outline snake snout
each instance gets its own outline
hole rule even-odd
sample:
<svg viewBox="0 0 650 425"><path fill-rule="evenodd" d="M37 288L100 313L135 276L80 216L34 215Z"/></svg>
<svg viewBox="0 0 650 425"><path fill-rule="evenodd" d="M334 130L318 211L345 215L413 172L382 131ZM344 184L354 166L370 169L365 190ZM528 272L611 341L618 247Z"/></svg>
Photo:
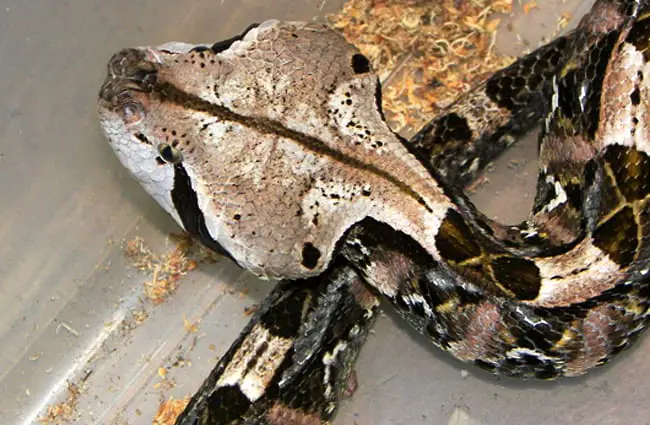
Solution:
<svg viewBox="0 0 650 425"><path fill-rule="evenodd" d="M119 97L124 97L124 92L128 91L151 92L157 80L157 71L156 67L148 57L144 50L130 48L124 49L114 54L109 61L107 67L107 76L105 81L100 90L99 97L108 102L113 102Z"/></svg>

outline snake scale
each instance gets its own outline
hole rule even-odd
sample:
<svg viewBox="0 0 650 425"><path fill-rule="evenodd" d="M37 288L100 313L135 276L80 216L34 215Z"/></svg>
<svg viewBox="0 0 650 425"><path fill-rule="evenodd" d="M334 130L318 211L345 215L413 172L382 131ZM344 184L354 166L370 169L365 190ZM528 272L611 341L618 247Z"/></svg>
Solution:
<svg viewBox="0 0 650 425"><path fill-rule="evenodd" d="M579 375L623 350L645 326L648 313L650 257L650 130L648 123L650 67L650 0L598 0L576 30L525 56L464 96L407 142L389 130L382 113L380 85L366 58L340 36L320 24L270 21L249 28L240 36L211 45L170 44L121 50L110 59L107 77L98 95L101 126L121 162L188 233L258 276L281 280L190 402L176 424L319 424L329 422L348 387L352 365L369 331L381 298L387 299L409 324L453 356L500 374L547 379ZM530 217L518 226L507 226L484 217L467 199L460 189L492 158L540 122L538 190Z"/></svg>

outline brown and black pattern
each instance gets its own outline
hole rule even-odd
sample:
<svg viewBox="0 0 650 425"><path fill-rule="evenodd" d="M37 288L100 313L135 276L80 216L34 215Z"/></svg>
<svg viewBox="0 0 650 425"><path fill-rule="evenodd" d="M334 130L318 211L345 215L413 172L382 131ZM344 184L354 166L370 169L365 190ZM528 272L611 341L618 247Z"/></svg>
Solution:
<svg viewBox="0 0 650 425"><path fill-rule="evenodd" d="M615 5L602 0L599 4L609 21L588 17L584 21L581 34L564 40L577 54L546 77L550 118L540 146L544 170L540 175L532 226L543 241L538 258L569 252L579 242L589 240L622 270L619 284L588 300L566 307L546 308L534 307L543 284L536 258L523 258L509 253L526 249L526 243L499 245L498 232L476 227L478 215L469 210L449 210L437 234L437 248L445 263L432 265L425 260L414 261L400 283L392 282L397 294L393 301L398 311L414 326L428 334L434 342L461 358L470 359L495 372L518 376L535 376L546 379L562 375L576 375L588 368L606 362L609 357L627 345L644 323L648 306L645 298L637 298L645 289L648 261L640 256L647 252L648 226L647 222L650 179L647 154L636 149L595 140L599 126L604 79L611 54L622 43L621 18L616 26L610 24L625 2ZM473 140L466 120L453 113L434 121L412 141L421 150L427 134L434 165L436 160L433 147L448 137L452 151L458 143ZM360 263L361 270L369 270L384 258L395 259L384 252L413 252L399 247L410 245L394 235L390 241L366 238L362 246L374 253ZM644 13L637 23L632 24L628 37L645 53L648 42ZM462 166L457 162L445 164L450 170L442 175L455 175ZM387 231L365 229L362 234L382 235ZM629 95L633 104L640 103L638 90ZM493 324L490 333L476 323ZM382 287L391 286L387 281L372 286ZM457 286L448 285L447 279L456 280ZM382 278L376 273L369 277L375 281ZM426 255L407 255L411 260ZM485 351L477 350L477 346L485 345ZM394 281L395 275L383 277Z"/></svg>
<svg viewBox="0 0 650 425"><path fill-rule="evenodd" d="M604 173L605 188L609 195L607 199L612 203L607 205L603 199L598 222L593 234L595 244L615 261L623 267L627 267L639 258L641 243L648 235L645 225L645 218L648 212L650 197L650 159L646 153L633 148L617 145L607 147L602 157Z"/></svg>
<svg viewBox="0 0 650 425"><path fill-rule="evenodd" d="M292 204L286 191L264 203L273 206L266 216L288 216L292 225L321 201L335 210L349 198L366 199L329 251L307 240L297 240L287 227L274 228L255 224L265 212L254 210L245 217L238 210L226 216L228 223L248 221L251 232L265 232L259 243L287 241L299 250L294 260L311 272L331 257L319 276L285 279L272 292L202 386L176 424L318 425L329 421L348 385L351 368L372 324L380 295L386 298L412 327L458 358L500 374L546 379L578 375L605 362L626 347L645 327L650 305L650 135L644 121L648 90L646 70L650 40L650 2L646 0L597 0L590 14L583 18L577 30L522 58L455 103L404 146L397 137L381 131L384 121L372 122L374 112L382 118L377 87L366 59L321 27L312 27L304 34L298 26L279 27L283 45L304 64L320 64L326 52L331 62L344 57L338 73L324 74L305 102L292 96L296 83L307 91L314 79L312 73L276 74L293 83L272 92L272 113L249 113L247 101L263 108L270 99L259 99L261 86L241 84L249 70L235 79L236 89L246 89L235 107L209 74L207 89L194 74L223 58L243 35L209 46L196 46L169 67L151 50L126 49L109 62L109 77L100 92L100 106L120 115L112 142L143 155L172 170L171 188L153 195L163 204L169 194L172 215L189 231L215 250L223 249L208 225L210 210L202 210L200 199L210 199L187 163L189 155L209 172L223 165L220 158L199 155L195 150L206 149L173 123L191 123L196 138L204 137L216 121L228 144L234 141L233 127L253 129L257 138L274 137L274 150L287 140L304 157L317 153L319 161L333 160L332 174L347 177L341 190L332 184L316 202ZM530 219L519 226L507 226L491 221L474 208L457 185L467 183L493 157L541 120L545 120L540 145L540 168L536 200ZM289 99L296 108L326 104L327 117L346 118L337 128L308 127L285 121ZM155 129L140 128L121 140L122 132L143 121L151 101L167 113ZM357 146L367 143L373 150L357 157L323 135L333 130L342 132L342 141ZM396 168L381 150L390 138L401 162ZM356 173L363 173L370 182L357 191L345 187ZM249 151L234 159L236 167L262 161ZM317 226L328 228L323 209L309 220L311 234ZM241 251L273 253L277 245L260 246L240 245ZM288 176L262 174L257 185L266 187ZM318 183L311 173L299 201ZM261 77L276 71L274 53ZM340 87L345 88L335 104L327 104ZM311 49L290 49L312 44L328 50ZM216 136L209 132L206 145L214 144ZM368 79L349 80L350 75L365 75ZM242 190L227 174L228 184ZM297 168L314 166L298 161ZM333 183L330 175L318 182Z"/></svg>
<svg viewBox="0 0 650 425"><path fill-rule="evenodd" d="M541 285L541 281L538 268L532 260L511 255L505 248L489 241L482 233L474 232L465 222L463 217L456 211L450 209L439 230L437 238L437 247L441 255L459 275L475 283L480 281L483 287L489 293L500 293L508 297L512 297L523 300L534 300L538 294Z"/></svg>
<svg viewBox="0 0 650 425"><path fill-rule="evenodd" d="M378 301L363 285L354 271L347 267L342 267L310 280L281 282L264 301L238 339L221 359L175 424L182 425L237 424L260 424L279 425L291 423L311 425L324 423L334 415L339 400L346 391L353 363L373 324ZM260 397L252 400L244 389L248 367L242 370L243 377L226 386L220 383L225 371L240 358L248 358L250 363L267 352L273 352L274 337L292 341L290 349L275 369L265 370L269 375L269 381ZM249 353L246 339L257 327L268 331L268 344L260 344L259 353Z"/></svg>
<svg viewBox="0 0 650 425"><path fill-rule="evenodd" d="M457 186L463 186L470 183L486 165L524 134L532 129L550 110L550 98L544 94L551 89L552 78L565 63L567 46L575 37L575 33L569 33L541 47L490 77L485 83L461 97L444 112L420 130L409 142L445 179Z"/></svg>

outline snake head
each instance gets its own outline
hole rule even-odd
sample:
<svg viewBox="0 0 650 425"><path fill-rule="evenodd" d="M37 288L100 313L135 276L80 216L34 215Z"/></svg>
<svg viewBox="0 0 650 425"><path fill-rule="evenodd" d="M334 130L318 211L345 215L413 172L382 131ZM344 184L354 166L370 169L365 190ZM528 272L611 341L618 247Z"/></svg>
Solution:
<svg viewBox="0 0 650 425"><path fill-rule="evenodd" d="M102 128L118 157L150 194L188 231L209 247L228 254L243 267L262 277L301 278L317 275L327 268L341 237L358 221L370 215L384 222L397 220L413 229L423 225L428 210L422 208L422 193L437 190L426 169L410 154L386 124L380 110L379 83L366 58L341 36L321 24L267 21L240 36L210 45L168 44L152 48L125 49L115 54L109 62L106 79L99 93L98 106Z"/></svg>
<svg viewBox="0 0 650 425"><path fill-rule="evenodd" d="M98 110L101 126L111 146L124 166L132 173L149 194L153 196L178 223L185 227L171 196L174 185L174 165L182 163L183 155L176 129L166 128L164 123L182 122L188 120L183 109L161 99L159 88L164 81L164 76L175 63L178 57L185 55L197 46L181 43L168 43L157 47L130 48L121 50L114 54L108 62L106 78L100 89L98 99Z"/></svg>

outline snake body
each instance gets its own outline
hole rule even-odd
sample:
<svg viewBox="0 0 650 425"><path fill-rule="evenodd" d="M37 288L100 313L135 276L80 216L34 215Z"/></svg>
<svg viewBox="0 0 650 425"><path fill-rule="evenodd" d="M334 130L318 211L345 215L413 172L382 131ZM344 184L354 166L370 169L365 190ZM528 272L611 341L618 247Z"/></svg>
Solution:
<svg viewBox="0 0 650 425"><path fill-rule="evenodd" d="M647 325L650 263L650 128L646 125L649 105L650 3L646 0L598 0L573 32L541 48L494 75L484 85L467 94L408 141L394 134L383 119L379 83L366 58L337 34L319 24L267 21L232 39L212 45L165 44L156 48L125 49L112 56L98 100L102 128L121 161L186 231L260 277L282 279L194 397L176 424L319 424L329 421L346 389L353 362L371 326L380 298L386 298L409 324L456 357L500 374L547 379L581 374L621 351ZM537 194L530 218L516 227L491 221L473 207L457 184L468 182L491 159L541 120Z"/></svg>

